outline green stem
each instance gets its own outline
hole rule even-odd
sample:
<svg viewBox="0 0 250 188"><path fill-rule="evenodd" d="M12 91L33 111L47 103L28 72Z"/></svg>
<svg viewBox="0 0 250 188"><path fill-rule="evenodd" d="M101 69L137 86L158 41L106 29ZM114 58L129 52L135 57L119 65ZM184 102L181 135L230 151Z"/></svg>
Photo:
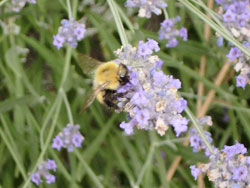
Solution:
<svg viewBox="0 0 250 188"><path fill-rule="evenodd" d="M166 9L164 7L163 11L165 18L165 19L169 19L169 16Z"/></svg>
<svg viewBox="0 0 250 188"><path fill-rule="evenodd" d="M5 3L9 0L2 0L0 3L0 7Z"/></svg>
<svg viewBox="0 0 250 188"><path fill-rule="evenodd" d="M152 160L155 149L155 144L152 144L150 147L150 148L146 161L143 166L138 176L135 186L135 188L139 188L139 184L140 185L145 172L147 168L150 164L150 163Z"/></svg>
<svg viewBox="0 0 250 188"><path fill-rule="evenodd" d="M196 120L193 114L188 107L187 107L185 111L194 125L195 129L197 130L199 135L205 144L211 154L213 154L214 153L211 145L208 141L201 128L200 127L200 126Z"/></svg>
<svg viewBox="0 0 250 188"><path fill-rule="evenodd" d="M1 127L0 128L0 133L1 137L6 145L12 156L17 165L18 168L21 173L22 177L23 175L24 180L27 180L28 177L26 175L25 170L20 160L20 157L15 153L18 152L14 149L17 147L12 146L14 145L10 143L12 142L8 140L10 139L10 140L14 140L13 139L10 134L11 133L7 134L10 138L8 139ZM5 121L2 115L1 116L1 120L5 127L7 126Z"/></svg>
<svg viewBox="0 0 250 188"><path fill-rule="evenodd" d="M115 20L116 25L118 30L119 35L123 46L126 46L128 44L128 40L126 35L125 30L122 23L119 13L117 9L117 7L113 0L107 0L112 13Z"/></svg>
<svg viewBox="0 0 250 188"><path fill-rule="evenodd" d="M63 96L64 101L68 116L70 124L74 124L73 119L73 118L71 110L70 105L67 98L66 94L62 88L59 92L61 92Z"/></svg>
<svg viewBox="0 0 250 188"><path fill-rule="evenodd" d="M96 186L96 187L100 188L104 188L104 187L101 183L96 175L89 166L83 158L81 154L80 155L79 151L76 150L74 153L75 153L81 164L82 164L84 168L87 172L89 176L95 184Z"/></svg>
<svg viewBox="0 0 250 188"><path fill-rule="evenodd" d="M68 14L69 19L73 18L72 17L72 13L71 8L70 0L67 0L67 4Z"/></svg>
<svg viewBox="0 0 250 188"><path fill-rule="evenodd" d="M61 107L62 101L62 97L59 92L58 99L58 104L54 114L54 118L50 127L49 133L48 133L45 144L44 143L44 147L43 147L38 159L37 160L36 164L34 166L33 171L32 169L31 173L34 173L36 170L39 164L41 163L48 148L54 132L56 126L57 118L58 118ZM27 188L30 182L30 176L25 182L24 186L23 187L23 188Z"/></svg>
<svg viewBox="0 0 250 188"><path fill-rule="evenodd" d="M63 74L59 89L60 92L60 88L63 88L67 78L69 72L70 64L72 53L72 49L69 47L67 47L66 55L65 60L65 62Z"/></svg>

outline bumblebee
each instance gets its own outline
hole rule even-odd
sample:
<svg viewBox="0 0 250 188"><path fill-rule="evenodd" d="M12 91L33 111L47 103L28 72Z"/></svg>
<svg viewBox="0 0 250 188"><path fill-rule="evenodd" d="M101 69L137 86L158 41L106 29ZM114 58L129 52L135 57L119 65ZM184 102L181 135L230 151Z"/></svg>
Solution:
<svg viewBox="0 0 250 188"><path fill-rule="evenodd" d="M118 97L122 97L123 94L117 93L117 89L121 86L125 85L125 84L129 83L129 72L127 67L123 64L119 64L113 61L105 62L101 62L95 59L89 57L85 55L80 55L79 58L79 64L84 73L88 73L93 72L93 88L91 92L89 94L86 101L84 103L81 112L83 111L90 106L93 102L95 98L101 103L104 104L109 107L117 109L117 101Z"/></svg>

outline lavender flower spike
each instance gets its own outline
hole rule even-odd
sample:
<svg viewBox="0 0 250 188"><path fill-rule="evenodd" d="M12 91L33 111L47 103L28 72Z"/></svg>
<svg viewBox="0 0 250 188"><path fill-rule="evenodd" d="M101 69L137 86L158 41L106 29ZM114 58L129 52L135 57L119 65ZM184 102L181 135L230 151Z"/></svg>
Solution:
<svg viewBox="0 0 250 188"><path fill-rule="evenodd" d="M226 188L230 187L235 188L250 188L250 157L244 155L247 151L243 144L236 142L236 144L232 146L226 146L221 150L215 149L214 154L210 155L208 163L204 164L203 163L199 164L197 168L193 166L190 171L195 178L199 172L198 169L202 172L207 174L209 180L213 182L216 188Z"/></svg>
<svg viewBox="0 0 250 188"><path fill-rule="evenodd" d="M177 37L179 37L186 41L188 36L187 35L187 29L183 27L182 28L178 30L175 26L176 23L180 21L180 17L176 17L176 18L169 19L165 19L161 24L161 27L159 33L159 39L162 40L166 40L168 41L166 45L167 48L172 48L178 45L178 42Z"/></svg>
<svg viewBox="0 0 250 188"><path fill-rule="evenodd" d="M81 147L82 141L83 143L84 138L79 131L80 127L81 126L77 125L67 124L67 125L63 130L63 131L58 134L53 140L52 147L53 148L57 149L59 152L61 148L67 148L68 152L73 152L74 148L77 147Z"/></svg>
<svg viewBox="0 0 250 188"><path fill-rule="evenodd" d="M115 52L118 57L115 61L119 64L121 63L127 66L129 70L129 83L118 88L117 92L122 96L118 98L118 107L117 111L119 112L123 111L128 113L128 122L122 122L120 126L124 130L126 134L133 134L134 128L135 127L146 130L156 130L159 135L163 136L170 126L172 125L176 133L176 137L182 133L187 131L188 120L181 115L182 111L186 108L186 102L183 98L179 98L177 92L181 87L181 83L178 79L174 79L172 76L164 74L161 69L162 62L158 56L154 56L152 55L154 51L156 52L160 50L157 42L149 38L147 42L141 41L139 43L138 48L133 47L130 45L125 46Z"/></svg>
<svg viewBox="0 0 250 188"><path fill-rule="evenodd" d="M167 6L167 4L163 1L165 0L127 0L125 4L126 7L135 7L139 8L139 17L143 17L150 18L152 14L153 13L157 15L160 15L162 12L161 8L166 8Z"/></svg>
<svg viewBox="0 0 250 188"><path fill-rule="evenodd" d="M32 174L30 175L31 181L37 185L38 185L44 181L41 179L45 179L47 184L50 184L55 182L55 176L49 173L49 170L53 170L55 173L57 166L54 160L52 160L48 159L48 160L43 162L38 165L38 169Z"/></svg>
<svg viewBox="0 0 250 188"><path fill-rule="evenodd" d="M64 43L68 44L70 47L74 48L77 46L77 42L83 39L86 31L85 26L84 24L76 21L74 20L76 19L72 18L69 20L63 19L61 22L62 26L60 26L58 30L58 34L53 36L53 45L55 45L59 50L63 45Z"/></svg>

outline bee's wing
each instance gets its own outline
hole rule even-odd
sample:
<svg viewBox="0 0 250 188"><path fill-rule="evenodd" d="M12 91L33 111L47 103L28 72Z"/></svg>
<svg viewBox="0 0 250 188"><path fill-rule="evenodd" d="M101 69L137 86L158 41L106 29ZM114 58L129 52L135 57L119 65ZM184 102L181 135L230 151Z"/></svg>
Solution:
<svg viewBox="0 0 250 188"><path fill-rule="evenodd" d="M92 71L96 69L96 67L103 63L103 62L97 60L88 56L83 54L79 54L78 57L78 63L83 72L83 73L88 74L92 72Z"/></svg>
<svg viewBox="0 0 250 188"><path fill-rule="evenodd" d="M82 106L82 108L80 112L80 114L88 108L93 102L97 95L100 91L104 90L104 89L109 83L108 81L106 82L101 85L100 85L93 90L91 90L88 94L87 98L84 102Z"/></svg>

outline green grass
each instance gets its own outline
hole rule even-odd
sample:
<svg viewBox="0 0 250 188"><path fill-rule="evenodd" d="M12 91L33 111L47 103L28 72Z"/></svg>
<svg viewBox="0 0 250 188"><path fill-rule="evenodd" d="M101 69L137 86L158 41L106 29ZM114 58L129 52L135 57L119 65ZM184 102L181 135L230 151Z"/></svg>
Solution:
<svg viewBox="0 0 250 188"><path fill-rule="evenodd" d="M139 40L144 40L149 37L158 41L158 33L159 25L164 19L164 15L154 16L150 19L138 18L136 9L129 11L123 5L125 1L109 0L95 0L96 5L85 6L80 10L81 1L71 0L72 15L85 19L89 33L78 45L76 49L72 49L65 47L60 50L53 46L52 42L62 19L68 16L66 0L53 1L45 0L40 0L34 5L28 4L18 13L7 13L7 5L10 1L0 1L0 18L4 23L20 25L20 32L17 36L10 33L4 36L2 28L0 32L0 138L0 187L6 188L27 187L36 187L29 179L29 174L35 171L39 162L48 158L54 159L58 166L56 173L56 183L49 185L42 183L39 187L81 187L92 188L99 187L116 188L139 187L148 188L161 187L191 187L197 184L191 175L189 165L206 161L206 157L201 152L193 153L191 148L183 146L185 135L176 139L173 130L169 129L166 135L161 137L153 131L136 130L134 135L126 136L118 126L125 118L125 114L118 114L100 104L96 100L84 114L79 114L83 102L91 86L90 78L83 74L77 63L77 53L88 54L100 60L107 61L115 58L114 51L124 44L129 43L136 46ZM221 33L228 40L249 54L219 22L207 20L206 12L213 14L201 1L185 0L178 0L178 7L175 0L169 0L169 5L167 11L170 17L182 15L182 24L189 29L189 40L181 43L175 48L167 50L164 46L165 42L159 41L162 50L157 54L164 61L163 69L167 74L171 74L180 79L182 83L181 95L186 98L191 112L196 113L197 93L197 86L200 81L205 85L206 94L202 99L205 101L207 92L213 88L216 92L216 98L209 107L207 114L212 116L214 124L210 129L213 135L215 146L222 148L224 144L231 145L237 140L249 148L250 134L249 85L245 90L235 87L235 74L218 86L214 85L215 77L223 65L228 48L216 46L215 30ZM69 122L81 125L81 131L85 138L82 148L78 148L72 153L68 153L64 150L60 152L51 148L52 139ZM166 175L176 155L181 155L183 159L171 181L166 181ZM199 76L199 64L200 58L204 53L207 57L207 63L205 76ZM213 29L209 42L205 41L203 35L203 25L206 21ZM25 63L21 62L21 57L17 51L17 46L30 49ZM103 7L104 11L100 14L95 11L95 6ZM230 122L224 122L223 118L226 113L229 117ZM213 186L205 177L205 183L208 188ZM167 157L161 157L163 152ZM47 23L47 27L41 26Z"/></svg>

